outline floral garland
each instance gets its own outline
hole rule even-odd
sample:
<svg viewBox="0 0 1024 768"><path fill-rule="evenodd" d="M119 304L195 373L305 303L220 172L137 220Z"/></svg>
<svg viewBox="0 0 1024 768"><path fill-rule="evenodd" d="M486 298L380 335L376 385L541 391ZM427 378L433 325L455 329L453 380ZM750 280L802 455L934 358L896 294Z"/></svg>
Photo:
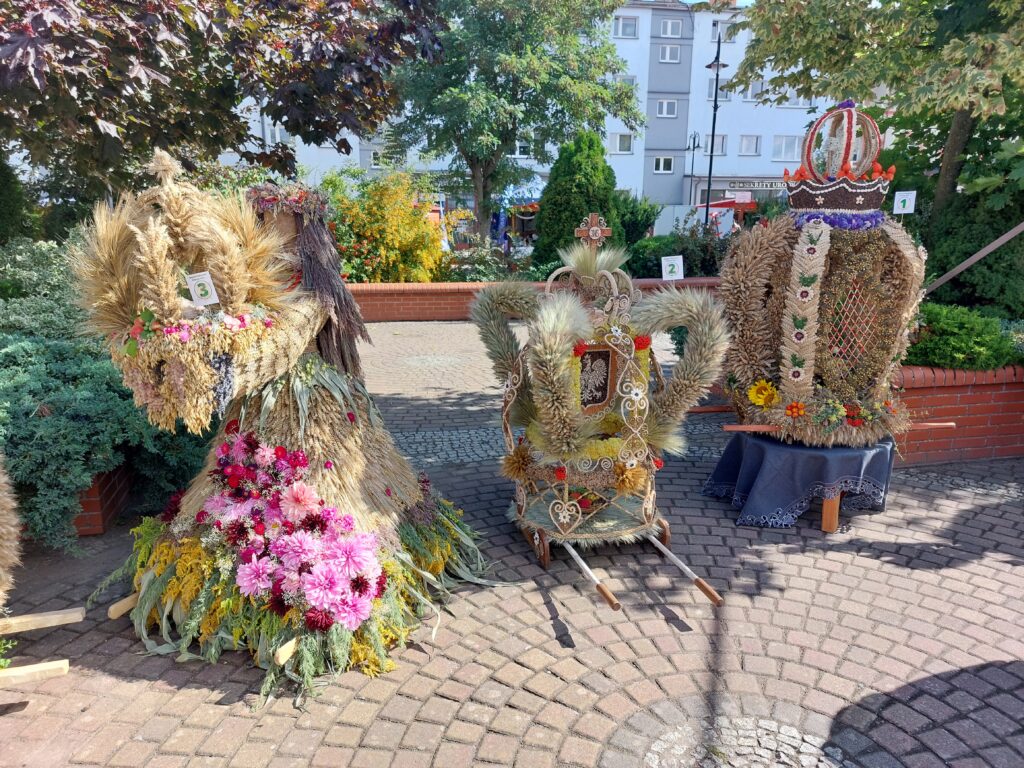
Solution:
<svg viewBox="0 0 1024 768"><path fill-rule="evenodd" d="M782 319L782 334L780 356L780 370L782 397L788 401L798 401L810 397L813 390L813 376L815 369L815 354L818 336L819 299L827 255L830 247L830 227L820 221L812 221L804 227L794 248L789 287Z"/></svg>
<svg viewBox="0 0 1024 768"><path fill-rule="evenodd" d="M797 227L803 227L814 221L820 221L833 228L848 230L864 230L871 229L881 226L885 219L884 213L878 210L861 212L855 211L826 211L822 210L802 211L793 210L791 214Z"/></svg>
<svg viewBox="0 0 1024 768"><path fill-rule="evenodd" d="M269 211L275 213L290 213L303 216L307 220L326 217L328 210L327 200L316 191L294 184L279 186L269 181L249 189L246 194L247 198L260 215Z"/></svg>
<svg viewBox="0 0 1024 768"><path fill-rule="evenodd" d="M202 314L192 319L182 319L170 325L163 325L157 321L153 312L145 308L137 314L134 323L127 333L121 350L128 358L137 356L141 343L162 335L173 338L182 343L189 342L193 335L223 333L232 334L249 329L255 325L261 325L265 328L271 328L274 323L274 315L261 307L253 306L250 312L237 315L232 315L222 311Z"/></svg>
<svg viewBox="0 0 1024 768"><path fill-rule="evenodd" d="M136 404L145 407L148 420L157 427L173 430L179 417L184 420L187 428L197 435L207 427L213 412L223 413L234 392L234 359L265 337L277 325L277 317L257 307L250 312L237 316L219 312L162 326L145 310L139 314L133 326L121 338L112 340L112 359L121 372L126 385L132 390Z"/></svg>

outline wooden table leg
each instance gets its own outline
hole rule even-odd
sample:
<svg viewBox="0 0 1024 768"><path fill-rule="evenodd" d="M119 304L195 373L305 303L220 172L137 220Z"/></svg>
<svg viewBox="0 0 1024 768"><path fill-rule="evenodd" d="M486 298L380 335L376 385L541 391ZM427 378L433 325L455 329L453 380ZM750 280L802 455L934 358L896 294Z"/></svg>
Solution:
<svg viewBox="0 0 1024 768"><path fill-rule="evenodd" d="M842 493L832 498L823 499L822 504L822 513L821 530L826 533L833 533L837 531L839 523L839 512L842 495Z"/></svg>

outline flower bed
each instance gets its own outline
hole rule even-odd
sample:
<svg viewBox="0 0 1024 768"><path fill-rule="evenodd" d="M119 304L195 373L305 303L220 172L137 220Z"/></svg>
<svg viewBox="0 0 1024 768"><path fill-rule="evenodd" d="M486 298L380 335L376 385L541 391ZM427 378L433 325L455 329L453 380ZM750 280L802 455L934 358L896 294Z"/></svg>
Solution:
<svg viewBox="0 0 1024 768"><path fill-rule="evenodd" d="M957 423L956 429L916 430L901 436L899 444L903 464L920 464L1024 456L1024 366L1010 366L988 371L969 371L904 365L893 381L904 388L903 400L915 421L952 421Z"/></svg>

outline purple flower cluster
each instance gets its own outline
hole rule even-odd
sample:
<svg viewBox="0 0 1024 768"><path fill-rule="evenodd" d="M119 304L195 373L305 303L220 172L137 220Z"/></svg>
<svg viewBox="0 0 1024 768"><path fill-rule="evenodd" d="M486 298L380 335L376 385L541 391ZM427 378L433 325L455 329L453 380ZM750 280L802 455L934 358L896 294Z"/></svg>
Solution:
<svg viewBox="0 0 1024 768"><path fill-rule="evenodd" d="M820 220L834 228L848 230L864 230L876 228L884 222L884 213L879 210L862 212L842 212L832 213L821 211L813 211L793 214L795 225L799 228L812 221Z"/></svg>

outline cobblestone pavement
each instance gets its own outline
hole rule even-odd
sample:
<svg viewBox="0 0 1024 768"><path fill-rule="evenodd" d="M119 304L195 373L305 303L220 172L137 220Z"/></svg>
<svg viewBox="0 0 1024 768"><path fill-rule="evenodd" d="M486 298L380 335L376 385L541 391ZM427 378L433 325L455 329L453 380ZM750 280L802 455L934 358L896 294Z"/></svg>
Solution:
<svg viewBox="0 0 1024 768"><path fill-rule="evenodd" d="M621 614L608 610L563 554L544 573L505 516L511 488L497 476L498 391L471 327L464 324L375 324L376 346L365 350L368 384L403 449L430 469L436 486L465 508L504 587L461 589L435 636L427 627L398 656L399 669L376 680L350 672L329 683L301 712L286 698L252 709L261 674L241 654L228 654L215 666L142 655L126 619L109 622L100 606L83 623L22 635L15 663L70 657L70 675L0 692L0 764L16 766L370 766L601 766L605 768L719 766L1024 767L1024 459L896 470L886 512L844 515L841 531L825 538L813 509L790 531L734 527L735 510L698 493L723 442L716 417L693 417L689 423L690 455L669 461L659 477L659 503L673 526L673 550L724 593L726 606L715 610L648 546L609 546L586 556L623 602ZM125 526L103 537L85 540L81 559L29 552L12 605L14 613L76 605L129 550Z"/></svg>

